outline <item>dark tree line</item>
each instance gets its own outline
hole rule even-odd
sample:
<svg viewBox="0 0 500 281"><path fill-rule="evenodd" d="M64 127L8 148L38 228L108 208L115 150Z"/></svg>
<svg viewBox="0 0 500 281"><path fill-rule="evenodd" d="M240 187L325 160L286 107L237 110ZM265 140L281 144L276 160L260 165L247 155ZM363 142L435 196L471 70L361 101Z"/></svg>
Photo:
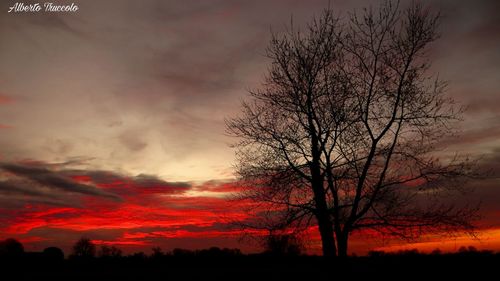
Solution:
<svg viewBox="0 0 500 281"><path fill-rule="evenodd" d="M5 280L155 280L163 279L196 280L204 279L223 280L289 279L331 280L333 275L337 278L352 278L353 276L388 280L400 280L411 275L412 278L435 278L451 279L469 277L474 280L494 276L497 264L500 259L500 254L489 251L480 251L472 247L463 247L456 253L443 253L437 250L429 254L420 253L416 250L411 250L389 253L378 251L370 252L368 256L351 257L343 263L331 263L330 259L317 256L297 255L295 238L287 235L275 235L269 237L267 251L259 254L242 254L238 249L223 249L215 247L199 250L175 249L166 253L157 247L148 256L142 252L120 256L111 255L111 246L105 246L95 252L86 250L82 252L74 248L66 260L60 248L52 247L47 248L42 252L24 252L22 244L14 239L0 240L0 279ZM85 249L94 248L91 240L82 239L74 243ZM78 253L97 253L95 257L74 256Z"/></svg>

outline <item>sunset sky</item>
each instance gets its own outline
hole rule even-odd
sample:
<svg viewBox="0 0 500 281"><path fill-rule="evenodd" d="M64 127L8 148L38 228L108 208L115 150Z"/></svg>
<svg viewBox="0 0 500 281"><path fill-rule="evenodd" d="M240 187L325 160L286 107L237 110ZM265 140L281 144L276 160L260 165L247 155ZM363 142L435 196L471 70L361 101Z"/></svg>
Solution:
<svg viewBox="0 0 500 281"><path fill-rule="evenodd" d="M235 140L225 134L224 118L238 114L240 102L250 90L259 86L270 62L263 56L272 30L278 32L288 25L293 14L294 25L302 26L329 4L340 16L378 1L304 0L203 0L151 0L75 1L79 6L77 13L6 13L15 0L0 3L0 239L15 237L23 242L27 250L39 250L54 245L67 250L79 237L87 236L99 244L117 245L127 251L149 251L155 245L167 250L174 248L236 247L255 252L257 246L239 242L240 233L231 222L249 219L243 208L248 202L226 200L240 189L233 175L234 151L229 145ZM442 12L441 38L433 45L429 53L434 63L430 70L449 82L448 95L468 106L459 138L443 140L448 151L456 151L480 158L480 168L490 173L491 179L469 182L477 189L466 198L474 203L481 202L480 239L428 237L411 244L392 240L354 238L351 251L361 253L374 249L398 249L405 247L429 250L436 248L452 250L463 245L500 250L500 78L500 0L467 1L422 1L427 8ZM317 234L311 230L311 252L318 249Z"/></svg>

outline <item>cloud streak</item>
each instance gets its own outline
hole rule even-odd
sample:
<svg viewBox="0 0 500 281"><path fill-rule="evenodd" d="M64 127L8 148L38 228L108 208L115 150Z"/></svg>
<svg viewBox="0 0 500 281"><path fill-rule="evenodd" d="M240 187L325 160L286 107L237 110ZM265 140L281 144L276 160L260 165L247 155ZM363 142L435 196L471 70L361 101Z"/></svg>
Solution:
<svg viewBox="0 0 500 281"><path fill-rule="evenodd" d="M0 163L0 169L1 169L24 180L24 182L4 182L5 185L10 185L13 190L24 190L26 193L29 189L25 186L30 186L26 181L48 188L64 192L75 193L86 195L97 196L115 200L121 200L121 198L115 194L100 189L94 186L86 184L81 184L70 178L62 175L47 168L38 166L8 163ZM33 185L35 189L31 189L32 195L37 193L35 185Z"/></svg>
<svg viewBox="0 0 500 281"><path fill-rule="evenodd" d="M227 197L236 189L235 183L215 180L200 184L188 182L169 182L152 175L141 174L134 176L109 171L93 170L68 169L66 165L71 165L76 161L66 161L52 164L40 162L18 163L4 163L0 165L2 181L0 181L0 199L10 200L12 206L2 205L0 209L0 235L15 236L30 243L51 243L55 236L65 233L66 238L58 242L63 248L73 242L66 237L90 236L101 244L114 244L126 247L140 247L164 244L167 240L176 239L184 243L190 240L216 240L223 244L225 239L234 242L239 239L240 230L234 229L232 222L245 220L249 218L244 210L248 203L240 201L228 201Z"/></svg>

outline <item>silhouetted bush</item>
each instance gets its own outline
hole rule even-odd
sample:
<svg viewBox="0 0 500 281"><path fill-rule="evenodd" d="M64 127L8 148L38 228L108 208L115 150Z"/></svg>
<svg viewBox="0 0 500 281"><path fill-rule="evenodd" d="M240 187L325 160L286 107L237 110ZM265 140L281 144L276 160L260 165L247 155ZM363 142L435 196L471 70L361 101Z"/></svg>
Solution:
<svg viewBox="0 0 500 281"><path fill-rule="evenodd" d="M0 241L0 257L7 257L11 258L12 257L21 257L24 253L24 248L22 244L18 240L11 238L9 238L2 241Z"/></svg>
<svg viewBox="0 0 500 281"><path fill-rule="evenodd" d="M50 261L59 261L64 260L64 253L60 248L56 247L48 247L43 250L43 257Z"/></svg>

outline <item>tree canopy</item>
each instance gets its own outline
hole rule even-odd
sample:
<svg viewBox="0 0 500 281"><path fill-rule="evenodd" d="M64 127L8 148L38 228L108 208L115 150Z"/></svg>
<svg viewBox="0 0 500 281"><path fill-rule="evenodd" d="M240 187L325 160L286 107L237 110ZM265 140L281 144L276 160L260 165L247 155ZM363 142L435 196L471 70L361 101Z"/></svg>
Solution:
<svg viewBox="0 0 500 281"><path fill-rule="evenodd" d="M439 37L437 30L440 16L416 3L404 9L388 1L377 10L370 8L351 13L347 19L337 17L330 7L320 17L315 18L303 32L292 25L286 32L273 35L266 53L272 62L261 88L250 92L250 97L242 103L242 114L227 120L228 133L238 138L236 172L247 187L242 196L266 204L268 211L260 212L255 227L293 228L298 229L317 223L321 237L324 256L347 255L349 236L352 232L368 228L384 234L413 239L424 232L472 231L476 208L457 206L442 199L451 193L462 192L462 181L473 173L473 161L456 154L451 155L437 150L444 137L456 134L455 123L461 120L462 107L445 95L446 83L430 72L429 45Z"/></svg>

